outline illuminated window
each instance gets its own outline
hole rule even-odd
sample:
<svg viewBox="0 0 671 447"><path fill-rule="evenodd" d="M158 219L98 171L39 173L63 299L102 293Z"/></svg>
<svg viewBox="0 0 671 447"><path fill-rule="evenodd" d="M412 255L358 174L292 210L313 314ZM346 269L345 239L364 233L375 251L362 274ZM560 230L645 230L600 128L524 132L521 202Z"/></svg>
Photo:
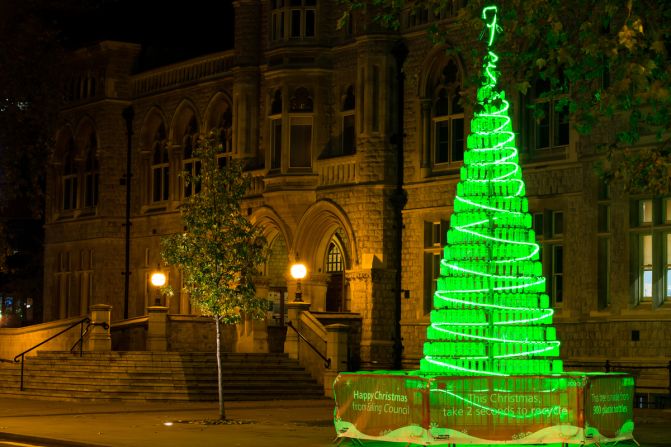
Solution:
<svg viewBox="0 0 671 447"><path fill-rule="evenodd" d="M340 247L335 242L331 242L327 251L326 270L327 273L342 272L343 270L342 253Z"/></svg>
<svg viewBox="0 0 671 447"><path fill-rule="evenodd" d="M316 37L317 27L317 0L271 0L270 29L270 35L271 41L279 41L287 39L307 39Z"/></svg>
<svg viewBox="0 0 671 447"><path fill-rule="evenodd" d="M460 76L458 66L450 60L443 70L433 99L432 116L432 145L433 161L434 165L459 162L463 161L465 144L464 133L464 111L459 102L460 98Z"/></svg>
<svg viewBox="0 0 671 447"><path fill-rule="evenodd" d="M670 198L660 199L642 199L634 202L632 208L632 239L634 254L632 266L635 270L633 287L634 303L649 302L656 306L662 304L671 298L671 218L669 210L671 203Z"/></svg>

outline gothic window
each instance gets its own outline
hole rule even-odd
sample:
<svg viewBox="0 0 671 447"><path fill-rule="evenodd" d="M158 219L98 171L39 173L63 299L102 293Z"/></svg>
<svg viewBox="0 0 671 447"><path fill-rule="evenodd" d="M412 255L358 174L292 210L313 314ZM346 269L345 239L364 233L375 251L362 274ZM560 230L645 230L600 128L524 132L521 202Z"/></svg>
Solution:
<svg viewBox="0 0 671 447"><path fill-rule="evenodd" d="M230 107L226 107L221 117L216 131L221 147L217 154L217 159L219 167L222 167L229 164L233 154L232 143L232 115Z"/></svg>
<svg viewBox="0 0 671 447"><path fill-rule="evenodd" d="M282 114L283 108L281 91L278 89L273 96L270 109L270 157L271 155L270 166L271 169L280 169L282 162Z"/></svg>
<svg viewBox="0 0 671 447"><path fill-rule="evenodd" d="M197 125L194 117L192 118L187 127L183 141L183 151L182 172L184 180L184 197L189 197L194 194L197 194L200 190L200 183L195 179L200 174L201 166L201 162L194 154L194 147L196 143L196 137Z"/></svg>
<svg viewBox="0 0 671 447"><path fill-rule="evenodd" d="M329 245L328 252L327 250L326 271L327 273L342 272L343 268L342 253L340 247L336 243L332 241Z"/></svg>
<svg viewBox="0 0 671 447"><path fill-rule="evenodd" d="M331 311L340 312L346 310L349 306L345 299L346 295L346 288L344 280L344 272L346 268L342 242L337 231L331 239L327 248L325 262L325 271L328 276L328 284L326 294L326 311Z"/></svg>
<svg viewBox="0 0 671 447"><path fill-rule="evenodd" d="M270 35L271 41L279 41L287 39L307 39L316 37L316 15L317 0L271 0L271 12Z"/></svg>
<svg viewBox="0 0 671 447"><path fill-rule="evenodd" d="M162 124L156 134L152 148L150 172L151 172L151 203L158 203L167 201L169 197L169 155L167 146L165 140L165 131Z"/></svg>
<svg viewBox="0 0 671 447"><path fill-rule="evenodd" d="M78 208L78 172L75 158L76 152L74 141L70 139L63 163L62 188L62 209L65 211L69 211Z"/></svg>
<svg viewBox="0 0 671 447"><path fill-rule="evenodd" d="M356 152L355 112L355 98L353 86L348 86L342 106L341 121L342 128L341 133L342 137L341 144L341 154L352 154Z"/></svg>
<svg viewBox="0 0 671 447"><path fill-rule="evenodd" d="M464 131L464 111L459 102L460 98L460 87L461 83L459 70L455 62L451 60L443 69L433 97L432 112L432 152L434 165L462 162L465 148Z"/></svg>
<svg viewBox="0 0 671 447"><path fill-rule="evenodd" d="M86 149L86 156L84 168L84 208L94 208L98 205L99 189L99 166L96 153L97 147L96 136L92 134Z"/></svg>
<svg viewBox="0 0 671 447"><path fill-rule="evenodd" d="M309 91L305 87L300 87L295 90L290 102L290 112L294 113L299 112L297 113L312 112L313 110L313 101Z"/></svg>

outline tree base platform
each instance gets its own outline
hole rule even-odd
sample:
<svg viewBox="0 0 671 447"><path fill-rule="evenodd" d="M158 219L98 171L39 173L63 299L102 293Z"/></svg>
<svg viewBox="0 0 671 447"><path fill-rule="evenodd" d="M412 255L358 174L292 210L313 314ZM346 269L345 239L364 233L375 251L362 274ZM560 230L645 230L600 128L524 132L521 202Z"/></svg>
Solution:
<svg viewBox="0 0 671 447"><path fill-rule="evenodd" d="M336 404L334 423L338 437L360 440L366 443L402 443L406 445L560 445L604 445L633 439L633 408L634 380L631 375L619 373L565 373L553 375L523 376L441 376L429 375L416 371L408 372L380 371L357 373L342 373L336 379L333 387Z"/></svg>

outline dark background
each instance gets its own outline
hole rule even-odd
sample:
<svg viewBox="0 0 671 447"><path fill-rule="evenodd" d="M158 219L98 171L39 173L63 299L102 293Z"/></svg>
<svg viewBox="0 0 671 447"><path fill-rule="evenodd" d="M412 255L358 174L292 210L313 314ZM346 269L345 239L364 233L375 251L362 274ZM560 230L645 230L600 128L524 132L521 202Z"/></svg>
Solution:
<svg viewBox="0 0 671 447"><path fill-rule="evenodd" d="M233 11L232 0L190 0L186 1L160 0L0 0L0 16L4 11L7 20L18 20L21 15L33 15L57 34L59 42L67 50L86 46L101 40L116 40L141 44L143 49L137 70L144 70L209 53L230 49L233 45Z"/></svg>

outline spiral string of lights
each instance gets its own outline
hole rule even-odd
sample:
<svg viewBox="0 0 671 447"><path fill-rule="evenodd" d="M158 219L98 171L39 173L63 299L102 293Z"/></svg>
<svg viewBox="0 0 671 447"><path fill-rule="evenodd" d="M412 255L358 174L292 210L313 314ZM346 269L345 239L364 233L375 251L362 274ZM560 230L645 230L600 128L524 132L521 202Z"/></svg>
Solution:
<svg viewBox="0 0 671 447"><path fill-rule="evenodd" d="M553 312L546 293L539 248L535 238L509 112L510 105L503 91L497 88L497 56L491 48L499 30L495 6L482 9L488 35L488 52L484 60L483 81L477 92L479 108L472 121L449 229L440 268L431 320L419 370L431 374L499 376L556 373L562 370L556 333L552 323Z"/></svg>

